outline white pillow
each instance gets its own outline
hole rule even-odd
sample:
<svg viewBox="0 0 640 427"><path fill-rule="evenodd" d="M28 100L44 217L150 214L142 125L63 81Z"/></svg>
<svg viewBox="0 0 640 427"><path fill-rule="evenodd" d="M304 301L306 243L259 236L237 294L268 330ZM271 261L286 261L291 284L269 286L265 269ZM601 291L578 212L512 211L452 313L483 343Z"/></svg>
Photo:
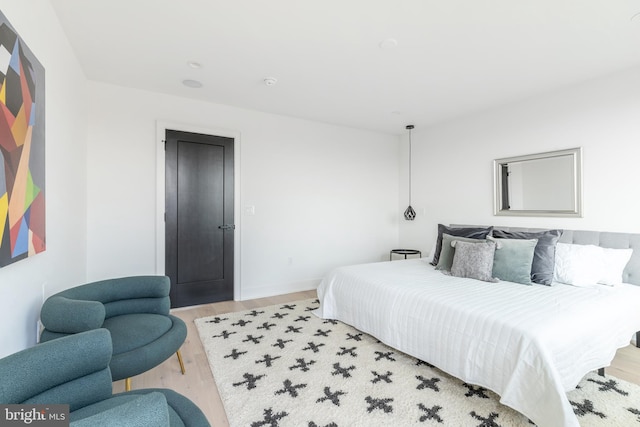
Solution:
<svg viewBox="0 0 640 427"><path fill-rule="evenodd" d="M558 243L556 247L556 261L554 277L555 281L576 286L587 287L603 284L612 286L622 282L623 271L632 254L633 249L616 249L604 248L593 245L582 245Z"/></svg>
<svg viewBox="0 0 640 427"><path fill-rule="evenodd" d="M555 270L554 277L555 281L576 286L595 286L601 273L603 270L603 266L598 247L593 245L580 245L557 243L556 250Z"/></svg>
<svg viewBox="0 0 640 427"><path fill-rule="evenodd" d="M598 283L609 285L615 285L623 282L623 272L632 255L633 251L631 248L623 249L601 248L603 253L603 265L604 269Z"/></svg>

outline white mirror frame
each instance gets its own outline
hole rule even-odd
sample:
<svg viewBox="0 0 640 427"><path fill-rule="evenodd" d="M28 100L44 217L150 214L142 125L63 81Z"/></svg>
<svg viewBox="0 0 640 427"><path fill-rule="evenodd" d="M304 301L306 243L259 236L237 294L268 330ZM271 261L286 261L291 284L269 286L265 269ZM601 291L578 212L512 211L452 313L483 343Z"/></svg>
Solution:
<svg viewBox="0 0 640 427"><path fill-rule="evenodd" d="M493 161L494 175L494 215L501 216L541 216L564 217L582 217L583 213L582 200L582 147L521 156L498 159ZM573 186L574 192L573 209L567 210L523 210L505 209L502 204L503 198L502 174L503 166L512 162L525 162L529 160L537 160L561 156L571 156L573 161Z"/></svg>

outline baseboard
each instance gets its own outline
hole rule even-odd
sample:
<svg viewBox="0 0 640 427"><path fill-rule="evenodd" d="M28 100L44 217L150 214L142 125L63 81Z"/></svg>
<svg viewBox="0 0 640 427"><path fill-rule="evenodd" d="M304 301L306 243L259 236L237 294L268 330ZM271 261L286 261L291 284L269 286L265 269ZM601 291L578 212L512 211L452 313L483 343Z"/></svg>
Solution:
<svg viewBox="0 0 640 427"><path fill-rule="evenodd" d="M308 280L283 284L258 287L252 287L248 289L241 289L241 294L240 301L267 297L303 291L316 290L322 279L311 279Z"/></svg>

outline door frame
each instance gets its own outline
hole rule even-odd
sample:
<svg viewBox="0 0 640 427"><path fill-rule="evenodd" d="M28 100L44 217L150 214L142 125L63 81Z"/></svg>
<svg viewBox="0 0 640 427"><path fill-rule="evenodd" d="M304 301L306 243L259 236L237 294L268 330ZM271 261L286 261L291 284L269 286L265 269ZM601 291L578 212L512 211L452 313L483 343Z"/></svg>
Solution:
<svg viewBox="0 0 640 427"><path fill-rule="evenodd" d="M166 130L173 130L219 136L226 137L234 139L234 223L236 227L234 233L234 301L241 301L241 231L240 176L240 153L240 131L220 128L210 128L186 124L163 121L156 121L156 209L156 274L165 276L165 146Z"/></svg>

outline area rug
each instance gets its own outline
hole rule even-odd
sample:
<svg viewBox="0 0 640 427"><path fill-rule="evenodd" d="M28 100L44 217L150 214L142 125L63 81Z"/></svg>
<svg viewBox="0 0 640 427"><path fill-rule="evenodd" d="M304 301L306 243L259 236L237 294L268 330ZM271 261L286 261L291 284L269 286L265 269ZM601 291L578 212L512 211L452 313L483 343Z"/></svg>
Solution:
<svg viewBox="0 0 640 427"><path fill-rule="evenodd" d="M532 426L526 417L498 402L498 396L484 388L466 383L448 375L430 365L384 345L374 338L340 322L320 319L310 312L319 306L317 300L311 299L241 312L196 319L196 324L231 426L271 427L404 426L418 425L486 427ZM575 390L567 394L582 426L640 426L640 387L609 376L601 377L594 373L586 376Z"/></svg>

